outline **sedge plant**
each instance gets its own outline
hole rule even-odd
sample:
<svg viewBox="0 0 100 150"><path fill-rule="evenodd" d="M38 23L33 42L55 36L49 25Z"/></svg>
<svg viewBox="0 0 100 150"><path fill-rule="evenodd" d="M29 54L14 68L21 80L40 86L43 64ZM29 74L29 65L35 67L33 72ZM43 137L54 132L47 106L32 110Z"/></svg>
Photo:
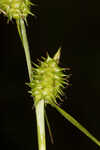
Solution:
<svg viewBox="0 0 100 150"><path fill-rule="evenodd" d="M39 64L32 64L29 48L29 47L26 30L27 18L29 14L34 16L30 9L30 8L35 5L29 1L31 0L0 0L0 12L4 14L8 19L9 22L13 19L14 19L16 23L18 32L24 49L25 53L28 71L29 81L30 82L26 84L31 88L29 92L34 99L34 104L36 112L37 127L38 141L38 150L46 150L46 145L45 126L45 120L46 120L51 138L52 136L52 132L51 134L50 126L46 113L46 108L49 104L50 105L54 108L65 118L72 124L82 132L89 138L97 145L100 147L100 141L98 140L84 127L75 119L68 113L61 108L58 104L57 99L61 99L61 97L64 93L63 94L63 89L66 85L70 84L68 82L69 75L65 75L65 69L60 67L59 65L61 49L60 47L57 52L52 59L48 54L47 58L42 57L42 61L39 61Z"/></svg>

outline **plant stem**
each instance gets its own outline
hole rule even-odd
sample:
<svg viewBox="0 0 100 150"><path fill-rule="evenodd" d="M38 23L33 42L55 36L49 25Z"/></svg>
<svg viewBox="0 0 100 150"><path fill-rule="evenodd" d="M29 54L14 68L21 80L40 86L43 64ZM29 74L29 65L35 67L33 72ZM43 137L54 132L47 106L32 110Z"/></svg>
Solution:
<svg viewBox="0 0 100 150"><path fill-rule="evenodd" d="M45 135L45 128L44 113L44 100L42 100L38 102L35 107L36 108L36 112L37 126L38 140L38 144L39 150L46 150L46 146Z"/></svg>
<svg viewBox="0 0 100 150"><path fill-rule="evenodd" d="M42 100L35 105L36 112L37 126L38 140L39 150L46 150L45 134L45 128L44 113L44 108L45 110L44 105L44 100ZM24 48L26 59L28 70L28 71L30 82L32 81L32 69L31 60L29 48L27 37L26 30L25 26L24 21L25 20L21 19L16 22L17 24L17 26L19 34L20 37Z"/></svg>
<svg viewBox="0 0 100 150"><path fill-rule="evenodd" d="M20 38L21 38L25 53L27 65L30 82L32 79L32 70L31 59L30 55L29 46L27 38L26 30L24 21L25 20L21 19L19 21L20 28L19 26L20 30L19 32Z"/></svg>
<svg viewBox="0 0 100 150"><path fill-rule="evenodd" d="M54 144L54 141L51 129L48 119L46 112L46 109L45 111L45 119L47 124L48 130L50 137L51 143Z"/></svg>
<svg viewBox="0 0 100 150"><path fill-rule="evenodd" d="M95 143L100 147L100 141L98 140L86 129L75 119L68 113L66 112L58 106L55 104L51 105L56 108L60 114L64 117L71 123L76 127L82 132Z"/></svg>

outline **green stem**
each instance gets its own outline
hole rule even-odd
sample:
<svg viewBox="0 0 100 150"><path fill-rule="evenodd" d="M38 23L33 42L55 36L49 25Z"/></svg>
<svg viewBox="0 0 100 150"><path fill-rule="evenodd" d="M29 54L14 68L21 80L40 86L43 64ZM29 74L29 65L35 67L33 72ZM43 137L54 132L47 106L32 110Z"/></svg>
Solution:
<svg viewBox="0 0 100 150"><path fill-rule="evenodd" d="M39 150L46 150L45 134L45 128L44 113L44 100L42 100L35 105L36 113L37 124L38 140ZM29 78L31 82L32 80L32 69L31 60L29 48L27 37L26 30L25 26L24 21L25 20L21 19L16 21L19 34L20 37L24 48L26 59L28 70Z"/></svg>
<svg viewBox="0 0 100 150"><path fill-rule="evenodd" d="M69 114L62 109L58 106L55 104L51 105L56 108L60 114L64 117L71 123L76 127L82 132L95 143L100 147L100 141L99 141L86 129L75 119Z"/></svg>
<svg viewBox="0 0 100 150"><path fill-rule="evenodd" d="M47 125L50 137L51 143L54 144L54 141L51 129L48 118L46 113L46 109L45 112L45 118Z"/></svg>
<svg viewBox="0 0 100 150"><path fill-rule="evenodd" d="M46 146L45 135L45 128L44 113L44 100L42 100L38 102L35 107L36 109L36 114L37 126L38 140L38 144L39 150L46 150Z"/></svg>
<svg viewBox="0 0 100 150"><path fill-rule="evenodd" d="M28 71L30 82L32 79L32 75L31 77L32 73L32 69L31 60L30 54L28 41L26 31L25 24L23 19L21 19L17 21L17 26L20 37L24 48L26 59Z"/></svg>

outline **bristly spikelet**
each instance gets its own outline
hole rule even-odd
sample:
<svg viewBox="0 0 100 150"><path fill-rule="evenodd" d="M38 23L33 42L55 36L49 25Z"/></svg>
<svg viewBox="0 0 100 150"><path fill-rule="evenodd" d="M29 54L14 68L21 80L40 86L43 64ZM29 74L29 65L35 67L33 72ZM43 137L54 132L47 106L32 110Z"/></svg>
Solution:
<svg viewBox="0 0 100 150"><path fill-rule="evenodd" d="M28 14L32 14L30 11L30 6L33 4L29 1L31 0L0 0L0 12L4 13L8 18L10 21L13 17L13 19L20 19L22 17L23 19L27 19L26 18Z"/></svg>
<svg viewBox="0 0 100 150"><path fill-rule="evenodd" d="M33 80L28 84L31 88L31 90L30 92L34 98L34 100L35 104L41 100L43 100L48 104L57 103L56 98L59 98L60 100L60 96L64 94L63 93L62 89L64 88L64 84L68 84L67 83L66 79L67 77L63 72L64 69L60 68L57 63L58 62L58 58L56 54L54 58L52 58L48 56L47 58L43 58L43 61L40 61L40 65L38 65L34 64L36 68L33 68L32 76Z"/></svg>

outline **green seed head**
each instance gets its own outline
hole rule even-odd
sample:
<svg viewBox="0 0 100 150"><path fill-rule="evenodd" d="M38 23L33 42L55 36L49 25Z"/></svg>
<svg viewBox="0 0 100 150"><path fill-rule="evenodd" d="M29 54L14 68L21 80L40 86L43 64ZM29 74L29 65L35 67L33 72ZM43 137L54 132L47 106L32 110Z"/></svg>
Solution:
<svg viewBox="0 0 100 150"><path fill-rule="evenodd" d="M31 93L35 100L35 104L36 103L41 100L45 100L45 103L51 104L52 103L57 103L56 100L56 98L60 98L60 95L64 94L63 93L62 88L64 88L64 84L67 84L67 80L66 82L65 77L67 78L67 77L63 72L64 69L60 68L57 63L58 61L58 55L55 55L54 58L52 58L48 56L47 58L43 58L43 61L40 61L40 65L36 65L35 63L36 68L33 68L32 76L33 80L28 84L31 88L30 94ZM59 51L56 53L60 54Z"/></svg>
<svg viewBox="0 0 100 150"><path fill-rule="evenodd" d="M28 14L32 14L30 11L30 6L33 4L29 1L31 0L0 0L0 11L4 13L9 19L10 21L13 17L13 19L17 19L21 18L21 17L25 19L26 18Z"/></svg>

